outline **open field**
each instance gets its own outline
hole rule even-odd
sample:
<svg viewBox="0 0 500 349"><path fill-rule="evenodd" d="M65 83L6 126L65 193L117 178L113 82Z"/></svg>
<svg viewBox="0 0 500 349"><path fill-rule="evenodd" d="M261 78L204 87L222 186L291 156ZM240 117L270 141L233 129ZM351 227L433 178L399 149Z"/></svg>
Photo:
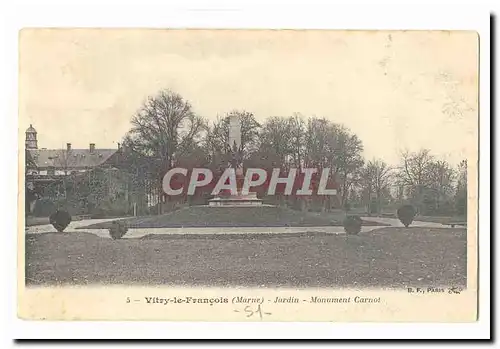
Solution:
<svg viewBox="0 0 500 349"><path fill-rule="evenodd" d="M466 286L466 229L453 228L443 229L419 227L411 228L399 228L389 227L354 236L322 234L269 235L220 235L216 236L182 235L151 235L138 239L109 240L82 231L26 235L26 285L54 285L127 284L186 286L202 285L206 286L287 287L331 287L335 288L354 287L360 288L373 287L400 288L410 286L415 287Z"/></svg>

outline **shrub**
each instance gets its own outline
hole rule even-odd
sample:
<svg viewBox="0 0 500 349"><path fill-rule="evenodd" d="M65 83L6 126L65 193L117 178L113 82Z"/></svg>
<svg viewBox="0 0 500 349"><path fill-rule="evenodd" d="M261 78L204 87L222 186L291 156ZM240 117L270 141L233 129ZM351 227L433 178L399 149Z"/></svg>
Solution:
<svg viewBox="0 0 500 349"><path fill-rule="evenodd" d="M415 208L411 205L405 205L401 207L400 207L397 212L398 219L403 223L405 227L407 227L412 223L414 218L416 214L416 212Z"/></svg>
<svg viewBox="0 0 500 349"><path fill-rule="evenodd" d="M116 198L106 198L100 202L97 206L93 208L91 212L90 212L92 216L102 218L115 217L127 215L129 207L128 204L124 199Z"/></svg>
<svg viewBox="0 0 500 349"><path fill-rule="evenodd" d="M118 221L113 221L109 230L110 235L113 240L119 239L123 237L127 232L128 228L124 222Z"/></svg>
<svg viewBox="0 0 500 349"><path fill-rule="evenodd" d="M53 214L57 212L57 208L53 201L47 198L43 198L37 200L34 205L32 213L34 217L48 217Z"/></svg>
<svg viewBox="0 0 500 349"><path fill-rule="evenodd" d="M361 231L362 221L360 217L358 216L353 215L351 216L347 216L344 220L343 224L345 232L349 235L357 235Z"/></svg>
<svg viewBox="0 0 500 349"><path fill-rule="evenodd" d="M369 213L372 214L377 214L379 210L378 206L378 202L375 200L371 200L369 204Z"/></svg>
<svg viewBox="0 0 500 349"><path fill-rule="evenodd" d="M71 215L67 212L62 210L59 210L50 215L49 220L49 221L58 232L63 232L66 227L70 224L71 220Z"/></svg>
<svg viewBox="0 0 500 349"><path fill-rule="evenodd" d="M350 211L351 207L351 206L347 201L344 205L344 209L346 212Z"/></svg>
<svg viewBox="0 0 500 349"><path fill-rule="evenodd" d="M457 215L462 216L467 216L467 193L464 191L460 192L462 193L457 194L455 202L455 211Z"/></svg>

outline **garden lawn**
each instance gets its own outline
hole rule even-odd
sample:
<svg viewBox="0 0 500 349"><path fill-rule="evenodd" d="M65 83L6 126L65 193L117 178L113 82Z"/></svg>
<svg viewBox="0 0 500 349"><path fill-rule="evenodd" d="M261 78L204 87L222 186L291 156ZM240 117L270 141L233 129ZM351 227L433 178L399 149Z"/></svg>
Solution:
<svg viewBox="0 0 500 349"><path fill-rule="evenodd" d="M467 218L463 216L416 216L415 219L417 221L430 222L443 224L447 225L453 223L462 223L467 222Z"/></svg>
<svg viewBox="0 0 500 349"><path fill-rule="evenodd" d="M121 220L130 228L166 228L189 227L284 227L288 226L299 227L326 226L342 226L345 215L325 213L302 212L280 207L271 206L249 207L221 207L194 206L183 208L172 212L157 216L139 217ZM108 221L78 228L79 229L107 229L112 226L112 221ZM385 224L370 222L363 222L363 225L385 226Z"/></svg>
<svg viewBox="0 0 500 349"><path fill-rule="evenodd" d="M49 219L49 217L36 217L28 216L27 218L26 216L25 226L34 226L41 225L50 224Z"/></svg>
<svg viewBox="0 0 500 349"><path fill-rule="evenodd" d="M80 231L61 233L32 234L26 236L26 285L75 285L108 284L234 287L238 286L259 287L290 287L295 288L314 287L351 288L384 287L388 288L458 286L466 286L466 229L408 228L380 228L380 229L357 236L331 235L316 233L291 236L269 235L213 235L209 236L171 235L152 235L139 239L111 240Z"/></svg>

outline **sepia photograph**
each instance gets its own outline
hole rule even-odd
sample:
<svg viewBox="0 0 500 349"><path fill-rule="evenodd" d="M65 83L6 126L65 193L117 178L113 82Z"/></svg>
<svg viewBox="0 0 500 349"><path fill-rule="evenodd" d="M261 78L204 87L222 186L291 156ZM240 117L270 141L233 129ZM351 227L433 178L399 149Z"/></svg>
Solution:
<svg viewBox="0 0 500 349"><path fill-rule="evenodd" d="M306 320L327 319L331 315L313 316L319 306L355 307L356 319L365 319L361 307L367 305L366 320L376 319L377 307L386 307L386 314L395 313L380 292L391 292L423 302L416 320L446 298L468 296L461 310L473 321L476 311L478 161L479 35L474 31L320 30L280 30L23 28L19 33L19 166L21 264L19 275L25 302L32 304L22 312L25 318L65 319L66 313L43 313L51 306L32 312L38 292L89 292L99 290L101 298L113 289L123 293L111 307L166 305L215 307L225 303L245 305L227 312L272 318L271 306L283 304L312 307ZM130 289L194 289L193 293L126 291ZM181 319L194 320L206 317L186 314ZM135 318L135 309L122 319ZM107 319L108 315L87 316Z"/></svg>

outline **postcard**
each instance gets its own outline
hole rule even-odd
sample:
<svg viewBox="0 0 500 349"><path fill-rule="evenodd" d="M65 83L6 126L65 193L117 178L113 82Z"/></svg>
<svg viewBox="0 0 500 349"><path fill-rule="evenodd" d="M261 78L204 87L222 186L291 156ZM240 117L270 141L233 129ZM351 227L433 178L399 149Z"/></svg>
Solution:
<svg viewBox="0 0 500 349"><path fill-rule="evenodd" d="M19 34L19 146L18 317L27 320L84 320L382 322L473 322L477 320L478 208L479 36L473 31L308 30L45 28L23 28Z"/></svg>

